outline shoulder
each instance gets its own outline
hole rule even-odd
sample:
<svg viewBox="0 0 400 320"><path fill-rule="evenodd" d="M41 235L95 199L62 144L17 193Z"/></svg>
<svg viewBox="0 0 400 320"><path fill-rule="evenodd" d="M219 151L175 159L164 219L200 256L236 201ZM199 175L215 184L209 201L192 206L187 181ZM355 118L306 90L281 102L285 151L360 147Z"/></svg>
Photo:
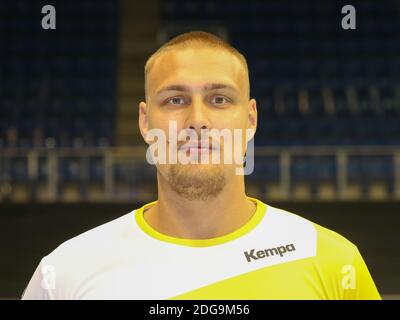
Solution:
<svg viewBox="0 0 400 320"><path fill-rule="evenodd" d="M135 210L118 218L96 227L66 241L60 245L54 250L43 258L37 268L28 286L24 295L25 299L42 299L46 298L55 299L75 299L86 289L85 285L92 281L102 276L104 273L123 262L132 250L127 250L128 240L134 238L132 227L132 221Z"/></svg>
<svg viewBox="0 0 400 320"><path fill-rule="evenodd" d="M317 231L318 237L318 242L319 250L321 254L332 251L339 252L344 255L348 255L352 256L358 251L357 246L344 236L332 230L322 226L316 223L313 223Z"/></svg>
<svg viewBox="0 0 400 320"><path fill-rule="evenodd" d="M314 239L316 246L316 254L321 257L324 256L334 256L337 258L342 257L346 260L354 258L358 251L357 246L344 236L337 232L312 221L301 216L301 213L295 213L288 210L278 208L269 206L268 210L271 215L273 215L276 220L279 220L283 227L287 227L292 232L296 233L303 232L304 236L308 235L308 239ZM312 238L310 234L313 234Z"/></svg>
<svg viewBox="0 0 400 320"><path fill-rule="evenodd" d="M104 260L104 256L115 257L123 253L124 242L129 237L133 237L130 227L130 219L133 219L133 211L118 218L103 224L80 234L64 242L45 257L46 264L55 267L59 271L67 271L71 272L93 267L96 264L101 265Z"/></svg>
<svg viewBox="0 0 400 320"><path fill-rule="evenodd" d="M55 253L58 251L71 249L75 250L92 246L98 247L104 245L110 244L110 241L116 241L122 238L126 235L127 228L129 228L130 220L133 216L133 211L129 213L84 232L66 241L59 246L54 252Z"/></svg>

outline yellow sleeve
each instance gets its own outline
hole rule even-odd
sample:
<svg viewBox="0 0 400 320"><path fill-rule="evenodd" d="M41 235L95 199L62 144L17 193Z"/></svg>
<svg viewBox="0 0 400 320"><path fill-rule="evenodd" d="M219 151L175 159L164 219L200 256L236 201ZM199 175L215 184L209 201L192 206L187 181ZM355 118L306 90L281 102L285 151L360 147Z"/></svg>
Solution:
<svg viewBox="0 0 400 320"><path fill-rule="evenodd" d="M343 280L342 284L344 288L344 299L349 300L381 300L381 297L377 289L370 273L365 262L362 257L358 249L356 249L353 264L346 269L342 270L344 274Z"/></svg>

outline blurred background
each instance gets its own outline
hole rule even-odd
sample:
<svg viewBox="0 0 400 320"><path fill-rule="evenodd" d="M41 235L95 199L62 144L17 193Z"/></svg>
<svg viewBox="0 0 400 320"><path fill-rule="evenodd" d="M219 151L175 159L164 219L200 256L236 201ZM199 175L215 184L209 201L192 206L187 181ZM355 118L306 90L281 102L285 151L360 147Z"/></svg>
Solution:
<svg viewBox="0 0 400 320"><path fill-rule="evenodd" d="M19 298L42 257L73 236L127 213L157 197L155 168L145 161L145 145L138 129L138 102L144 99L144 64L149 55L170 38L186 31L201 30L213 33L227 40L246 56L250 68L251 94L258 102L259 123L255 139L255 171L246 178L247 194L274 206L286 209L340 233L358 246L382 295L387 299L399 298L400 291L400 0L331 1L269 1L173 0L121 1L101 0L59 1L5 0L0 2L0 298ZM341 28L342 6L352 4L356 10L356 30L345 30ZM56 30L42 30L42 6L52 4L56 10Z"/></svg>

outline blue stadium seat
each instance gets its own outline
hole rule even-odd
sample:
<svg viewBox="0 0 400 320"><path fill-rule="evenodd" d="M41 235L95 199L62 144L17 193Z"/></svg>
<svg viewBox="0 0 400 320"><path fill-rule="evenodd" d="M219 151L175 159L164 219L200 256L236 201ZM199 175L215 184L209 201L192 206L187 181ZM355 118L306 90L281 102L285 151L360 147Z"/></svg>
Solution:
<svg viewBox="0 0 400 320"><path fill-rule="evenodd" d="M79 158L68 158L60 157L59 160L59 179L60 183L65 183L80 182L83 180L81 176L81 167L82 169L81 163Z"/></svg>
<svg viewBox="0 0 400 320"><path fill-rule="evenodd" d="M389 186L389 190L393 192L393 170L394 170L392 157L388 156L353 156L348 158L348 178L349 182L357 182L363 187L363 191L366 192L371 183L375 181L383 181Z"/></svg>
<svg viewBox="0 0 400 320"><path fill-rule="evenodd" d="M27 158L21 157L23 158L15 158L10 161L11 171L11 179L13 182L20 183L26 183L29 181L28 168Z"/></svg>

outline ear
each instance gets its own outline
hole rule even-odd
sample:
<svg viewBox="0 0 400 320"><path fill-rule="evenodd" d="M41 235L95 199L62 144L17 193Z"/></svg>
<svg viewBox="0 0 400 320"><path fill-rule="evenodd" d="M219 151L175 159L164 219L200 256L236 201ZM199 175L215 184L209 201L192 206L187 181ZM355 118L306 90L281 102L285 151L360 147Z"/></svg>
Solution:
<svg viewBox="0 0 400 320"><path fill-rule="evenodd" d="M141 101L139 104L139 118L138 123L141 134L145 142L148 144L147 137L147 133L149 129L148 126L148 114L147 105L145 102Z"/></svg>
<svg viewBox="0 0 400 320"><path fill-rule="evenodd" d="M254 99L250 99L248 103L248 112L249 110L248 117L248 123L247 128L249 129L253 129L255 134L255 132L257 128L257 107L256 100ZM252 137L249 138L249 139L250 140Z"/></svg>

